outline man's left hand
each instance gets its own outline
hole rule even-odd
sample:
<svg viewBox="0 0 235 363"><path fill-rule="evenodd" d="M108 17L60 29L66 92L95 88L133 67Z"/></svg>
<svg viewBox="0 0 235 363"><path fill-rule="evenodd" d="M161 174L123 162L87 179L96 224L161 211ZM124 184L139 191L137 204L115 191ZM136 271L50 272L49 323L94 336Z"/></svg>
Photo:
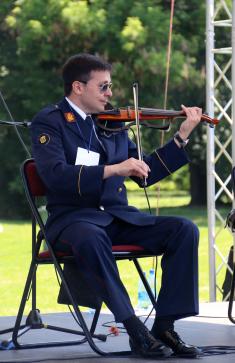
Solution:
<svg viewBox="0 0 235 363"><path fill-rule="evenodd" d="M182 104L182 109L185 113L186 114L186 118L185 121L183 121L180 127L179 132L180 137L184 140L188 139L189 136L195 127L197 126L201 119L202 115L202 109L197 107L186 107L183 105Z"/></svg>

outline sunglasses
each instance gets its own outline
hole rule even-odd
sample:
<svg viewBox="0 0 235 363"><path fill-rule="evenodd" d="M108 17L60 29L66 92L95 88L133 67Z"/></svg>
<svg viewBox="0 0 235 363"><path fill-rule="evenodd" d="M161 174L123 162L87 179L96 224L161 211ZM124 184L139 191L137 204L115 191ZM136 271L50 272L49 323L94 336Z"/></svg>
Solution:
<svg viewBox="0 0 235 363"><path fill-rule="evenodd" d="M101 93L105 93L107 90L112 88L112 82L108 82L110 83L105 83L101 85L99 85L99 89Z"/></svg>
<svg viewBox="0 0 235 363"><path fill-rule="evenodd" d="M108 82L110 83L105 83L98 86L101 93L103 93L107 92L107 90L112 88L112 82ZM85 84L86 84L89 82L87 81L78 81Z"/></svg>

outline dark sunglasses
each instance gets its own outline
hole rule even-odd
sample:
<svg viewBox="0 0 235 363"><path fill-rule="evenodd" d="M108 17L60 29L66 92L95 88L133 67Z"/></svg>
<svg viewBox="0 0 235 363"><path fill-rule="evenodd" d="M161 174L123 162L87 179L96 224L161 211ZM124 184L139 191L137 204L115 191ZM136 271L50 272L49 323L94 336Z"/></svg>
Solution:
<svg viewBox="0 0 235 363"><path fill-rule="evenodd" d="M105 83L98 86L101 93L103 93L107 92L107 90L112 88L112 82L108 82L110 83ZM89 82L87 81L78 81L85 84L86 84Z"/></svg>

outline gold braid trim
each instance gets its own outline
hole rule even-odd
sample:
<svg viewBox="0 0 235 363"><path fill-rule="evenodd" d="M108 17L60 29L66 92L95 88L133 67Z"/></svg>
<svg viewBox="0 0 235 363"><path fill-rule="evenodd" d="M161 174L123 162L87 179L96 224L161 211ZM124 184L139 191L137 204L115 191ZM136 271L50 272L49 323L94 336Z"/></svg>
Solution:
<svg viewBox="0 0 235 363"><path fill-rule="evenodd" d="M80 197L82 194L81 193L80 184L81 172L84 165L81 165L79 172L78 179L78 190Z"/></svg>
<svg viewBox="0 0 235 363"><path fill-rule="evenodd" d="M162 164L171 176L171 174L172 174L170 170L168 168L164 162L161 158L157 151L155 149L155 152L158 158Z"/></svg>

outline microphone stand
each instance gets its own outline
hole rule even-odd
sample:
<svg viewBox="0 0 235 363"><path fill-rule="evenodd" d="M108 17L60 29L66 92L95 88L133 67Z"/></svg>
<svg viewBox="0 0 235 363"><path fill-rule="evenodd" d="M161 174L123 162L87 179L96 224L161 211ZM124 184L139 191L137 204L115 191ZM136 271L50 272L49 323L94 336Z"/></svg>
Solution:
<svg viewBox="0 0 235 363"><path fill-rule="evenodd" d="M0 126L13 126L22 145L29 157L30 157L30 154L27 148L22 139L22 138L17 129L17 127L26 127L26 128L30 127L31 123L31 122L26 121L18 122L14 121L11 115L12 121L10 121L0 120ZM36 309L31 311L26 320L26 324L25 324L20 327L22 331L20 332L19 336L23 335L24 333L28 331L33 324L39 324L41 323L41 319L38 310L37 311ZM0 351L3 350L7 350L14 349L15 347L12 341L12 339L6 339L1 341L0 342ZM4 335L4 334L12 332L15 328L9 328L0 331L0 335Z"/></svg>
<svg viewBox="0 0 235 363"><path fill-rule="evenodd" d="M13 122L11 121L0 120L0 125L3 126L11 126L15 127L22 126L27 128L31 126L31 122L27 121L18 122L16 121Z"/></svg>

